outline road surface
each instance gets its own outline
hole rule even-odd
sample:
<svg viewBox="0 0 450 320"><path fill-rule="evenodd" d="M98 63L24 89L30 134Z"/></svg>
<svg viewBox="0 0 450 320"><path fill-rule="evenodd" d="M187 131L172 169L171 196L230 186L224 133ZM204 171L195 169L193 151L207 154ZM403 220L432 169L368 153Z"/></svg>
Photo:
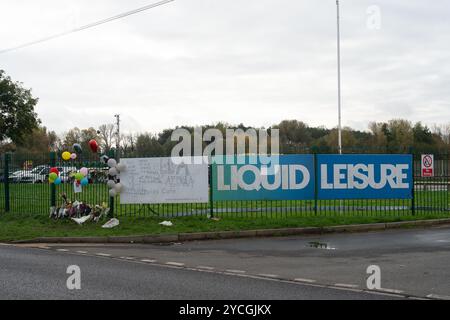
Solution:
<svg viewBox="0 0 450 320"><path fill-rule="evenodd" d="M266 300L289 299L385 299L390 297L348 291L302 285L262 279L243 278L238 276L188 270L142 263L136 261L111 259L99 257L75 255L57 251L51 251L5 246L0 246L0 299L154 299L181 299L185 300L198 299L262 299ZM80 267L81 273L81 290L67 290L66 281L69 276L66 272L69 265L76 265Z"/></svg>
<svg viewBox="0 0 450 320"><path fill-rule="evenodd" d="M150 245L135 244L123 245L46 245L0 245L0 299L234 299L377 299L428 298L445 299L450 296L450 226L425 229L397 230L373 233L273 238L241 239ZM367 274L366 270L369 265L378 265L381 270L382 293L368 292L366 285ZM77 265L81 268L82 290L69 291L66 287L66 270L69 265Z"/></svg>

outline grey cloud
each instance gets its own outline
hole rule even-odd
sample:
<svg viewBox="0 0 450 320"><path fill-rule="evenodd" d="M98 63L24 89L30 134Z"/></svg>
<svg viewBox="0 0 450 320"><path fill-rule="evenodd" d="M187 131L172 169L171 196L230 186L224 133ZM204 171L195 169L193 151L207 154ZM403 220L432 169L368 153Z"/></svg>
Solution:
<svg viewBox="0 0 450 320"><path fill-rule="evenodd" d="M202 0L178 0L169 5L90 30L19 51L0 56L0 67L13 77L32 87L40 99L38 111L46 126L61 132L73 126L86 127L113 121L112 114L122 112L126 131L157 131L166 127L187 124L192 125L223 121L266 127L286 118L295 118L317 125L336 126L336 53L335 0L259 0L237 1ZM450 117L448 85L450 67L447 58L450 23L446 17L450 6L443 0L434 1L432 6L424 1L348 0L342 1L342 35L344 124L365 130L369 121L381 121L404 116L414 121L442 122ZM10 32L0 31L1 43L13 44L31 39L27 31L34 30L33 35L44 35L67 28L61 15L65 6L74 5L79 11L78 23L85 23L149 3L143 0L123 1L114 0L88 1L65 0L63 4L55 0L40 1L40 6L30 0L22 1L3 0L1 12L12 15L4 22L14 25ZM370 30L366 28L367 6L378 4L382 13L382 30ZM36 16L29 24L26 18L34 15L39 6L45 16Z"/></svg>

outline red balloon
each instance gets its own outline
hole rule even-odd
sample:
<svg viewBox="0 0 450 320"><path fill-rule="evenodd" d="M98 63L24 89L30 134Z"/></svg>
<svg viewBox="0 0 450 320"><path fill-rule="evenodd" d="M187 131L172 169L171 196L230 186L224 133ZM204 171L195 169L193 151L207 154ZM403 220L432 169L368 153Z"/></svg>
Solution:
<svg viewBox="0 0 450 320"><path fill-rule="evenodd" d="M56 167L52 167L50 170L50 173L57 173L55 174L59 175L59 171Z"/></svg>
<svg viewBox="0 0 450 320"><path fill-rule="evenodd" d="M90 140L89 142L89 146L92 151L92 152L97 153L98 149L98 143L94 140Z"/></svg>

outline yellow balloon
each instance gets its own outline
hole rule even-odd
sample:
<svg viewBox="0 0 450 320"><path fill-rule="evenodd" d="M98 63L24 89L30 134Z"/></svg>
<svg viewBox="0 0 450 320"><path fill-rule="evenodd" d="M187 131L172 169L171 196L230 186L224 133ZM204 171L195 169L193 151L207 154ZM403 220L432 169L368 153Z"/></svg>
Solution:
<svg viewBox="0 0 450 320"><path fill-rule="evenodd" d="M71 158L71 153L66 151L62 153L62 159L66 161L70 160Z"/></svg>

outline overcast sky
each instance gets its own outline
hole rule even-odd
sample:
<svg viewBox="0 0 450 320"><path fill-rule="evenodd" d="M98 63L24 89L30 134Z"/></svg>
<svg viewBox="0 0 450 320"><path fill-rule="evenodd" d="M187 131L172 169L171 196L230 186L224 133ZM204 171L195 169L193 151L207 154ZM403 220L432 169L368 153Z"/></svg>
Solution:
<svg viewBox="0 0 450 320"><path fill-rule="evenodd" d="M177 0L172 3L101 26L20 50L0 55L0 67L15 80L22 81L40 99L37 111L45 126L60 133L76 126L83 128L113 122L115 113L121 113L124 131L156 132L164 128L187 124L191 125L208 124L220 121L267 127L285 119L298 119L315 126L335 127L337 123L336 55L336 0ZM383 121L400 117L429 124L449 122L450 117L450 66L449 61L450 39L450 3L446 0L423 1L409 0L389 1L341 0L343 124L359 129L366 129L369 121ZM151 0L1 0L0 5L0 50L67 30L151 3ZM374 16L367 11L374 4L381 10L380 29L375 29Z"/></svg>

